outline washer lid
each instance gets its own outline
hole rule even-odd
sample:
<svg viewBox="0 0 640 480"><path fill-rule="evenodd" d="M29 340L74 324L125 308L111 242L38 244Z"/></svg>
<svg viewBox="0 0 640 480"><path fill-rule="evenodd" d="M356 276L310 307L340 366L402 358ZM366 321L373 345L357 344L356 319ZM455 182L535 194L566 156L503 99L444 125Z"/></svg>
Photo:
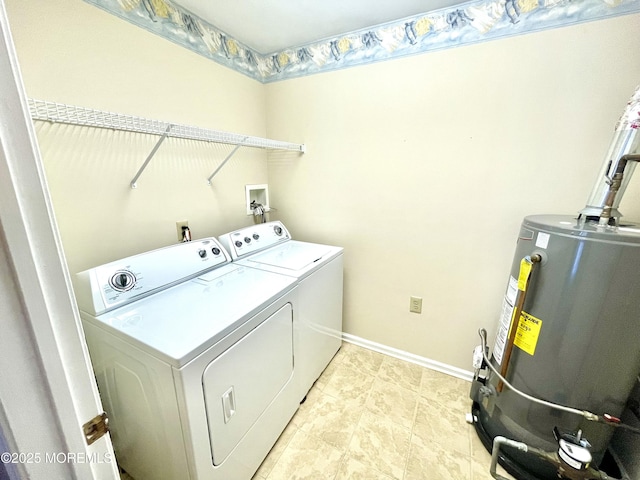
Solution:
<svg viewBox="0 0 640 480"><path fill-rule="evenodd" d="M256 264L255 267L266 266L277 267L295 271L300 271L317 262L332 252L335 248L329 246L317 244L289 241L284 244L272 248L262 253L257 254L247 259L247 265Z"/></svg>

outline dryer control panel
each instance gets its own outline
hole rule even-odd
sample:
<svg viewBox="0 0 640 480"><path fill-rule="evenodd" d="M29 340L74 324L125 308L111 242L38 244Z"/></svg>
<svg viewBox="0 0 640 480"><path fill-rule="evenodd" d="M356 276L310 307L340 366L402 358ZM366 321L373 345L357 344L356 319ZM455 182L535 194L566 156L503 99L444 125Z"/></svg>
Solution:
<svg viewBox="0 0 640 480"><path fill-rule="evenodd" d="M219 237L220 242L229 252L233 260L236 260L277 244L291 239L289 232L281 222L277 221L264 223L251 226L228 233Z"/></svg>
<svg viewBox="0 0 640 480"><path fill-rule="evenodd" d="M77 274L75 285L76 296L80 310L94 315L98 315L189 279L230 262L230 256L214 237L182 243L139 254L93 268Z"/></svg>

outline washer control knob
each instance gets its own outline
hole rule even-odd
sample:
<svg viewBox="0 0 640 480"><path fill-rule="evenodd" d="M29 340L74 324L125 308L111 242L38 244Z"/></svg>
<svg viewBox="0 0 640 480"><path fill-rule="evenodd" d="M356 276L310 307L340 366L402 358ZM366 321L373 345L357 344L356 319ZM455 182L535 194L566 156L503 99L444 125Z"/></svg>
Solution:
<svg viewBox="0 0 640 480"><path fill-rule="evenodd" d="M245 237L244 239L245 243L249 244L251 242L251 238L249 237Z"/></svg>
<svg viewBox="0 0 640 480"><path fill-rule="evenodd" d="M235 246L238 247L242 247L243 245L244 244L240 241L238 239L235 243Z"/></svg>
<svg viewBox="0 0 640 480"><path fill-rule="evenodd" d="M258 235L260 234L254 233L253 235L253 239L256 240L258 240L260 236Z"/></svg>
<svg viewBox="0 0 640 480"><path fill-rule="evenodd" d="M120 270L115 273L109 280L110 286L115 290L120 292L124 292L132 289L135 285L136 279L133 273L127 270Z"/></svg>
<svg viewBox="0 0 640 480"><path fill-rule="evenodd" d="M198 252L199 256L204 259L207 255L207 251L204 249L200 249Z"/></svg>
<svg viewBox="0 0 640 480"><path fill-rule="evenodd" d="M216 247L213 247L212 249L212 253L217 256L218 255L221 253L220 249Z"/></svg>
<svg viewBox="0 0 640 480"><path fill-rule="evenodd" d="M283 231L281 227L277 225L273 227L276 234L277 235L279 236L282 235Z"/></svg>

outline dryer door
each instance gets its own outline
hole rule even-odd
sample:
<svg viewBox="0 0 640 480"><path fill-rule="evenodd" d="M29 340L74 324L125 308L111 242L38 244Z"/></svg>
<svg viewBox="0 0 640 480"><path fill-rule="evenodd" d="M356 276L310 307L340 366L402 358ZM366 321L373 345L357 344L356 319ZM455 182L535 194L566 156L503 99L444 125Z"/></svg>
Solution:
<svg viewBox="0 0 640 480"><path fill-rule="evenodd" d="M203 374L203 386L213 462L216 466L221 464L292 377L293 371L293 341L292 304L287 303L248 334L209 364Z"/></svg>

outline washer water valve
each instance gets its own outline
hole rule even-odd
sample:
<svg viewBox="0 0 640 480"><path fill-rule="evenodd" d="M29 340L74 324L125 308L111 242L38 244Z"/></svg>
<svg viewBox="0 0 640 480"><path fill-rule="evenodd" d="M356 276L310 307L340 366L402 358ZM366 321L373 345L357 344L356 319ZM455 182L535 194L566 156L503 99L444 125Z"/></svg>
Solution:
<svg viewBox="0 0 640 480"><path fill-rule="evenodd" d="M255 200L251 202L250 206L254 216L259 217L260 217L261 221L261 223L266 223L266 219L265 215L266 211L265 207L262 204L258 203Z"/></svg>
<svg viewBox="0 0 640 480"><path fill-rule="evenodd" d="M182 242L190 242L192 239L190 230L188 226L182 226Z"/></svg>

